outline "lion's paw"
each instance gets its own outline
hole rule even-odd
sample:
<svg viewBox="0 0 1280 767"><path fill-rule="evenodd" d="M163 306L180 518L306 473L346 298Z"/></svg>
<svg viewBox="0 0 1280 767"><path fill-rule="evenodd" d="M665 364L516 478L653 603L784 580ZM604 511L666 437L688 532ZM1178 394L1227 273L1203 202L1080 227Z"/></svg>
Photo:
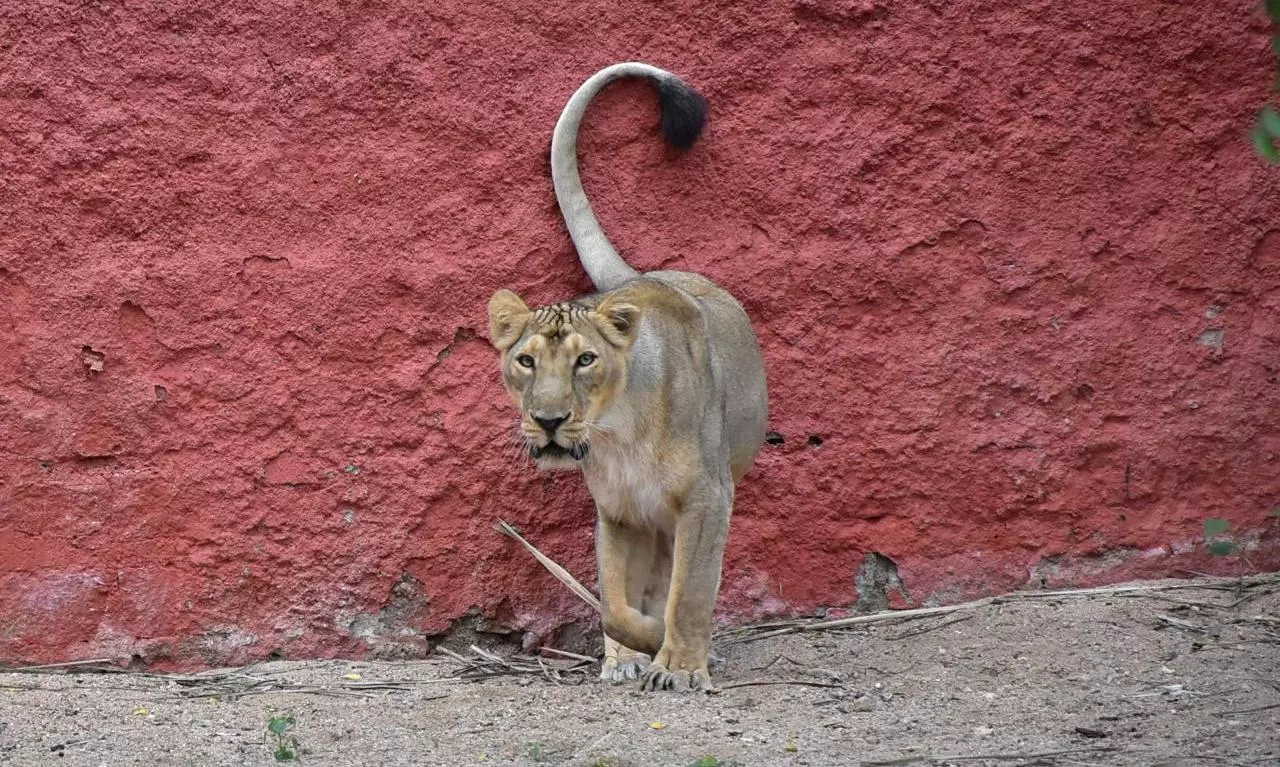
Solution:
<svg viewBox="0 0 1280 767"><path fill-rule="evenodd" d="M712 687L710 676L705 668L691 671L684 670L670 671L664 666L656 662L650 664L643 674L641 686L642 690L647 691L667 690L679 692L696 691L711 691Z"/></svg>
<svg viewBox="0 0 1280 767"><path fill-rule="evenodd" d="M643 653L619 653L619 658L605 657L599 678L616 684L641 678L651 662L651 657Z"/></svg>

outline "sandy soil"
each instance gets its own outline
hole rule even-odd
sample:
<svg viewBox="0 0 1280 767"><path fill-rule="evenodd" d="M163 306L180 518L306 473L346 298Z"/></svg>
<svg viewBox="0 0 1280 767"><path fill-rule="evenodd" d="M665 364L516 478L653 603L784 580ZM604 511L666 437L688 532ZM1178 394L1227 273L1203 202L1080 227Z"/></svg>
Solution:
<svg viewBox="0 0 1280 767"><path fill-rule="evenodd" d="M721 641L716 694L648 694L595 680L595 670L562 673L562 683L531 672L464 680L464 665L444 657L418 662L273 662L240 670L181 677L132 673L0 673L0 763L16 765L275 765L276 739L266 730L273 717L293 716L287 733L302 764L329 765L784 765L989 764L1134 765L1177 764L1280 765L1280 581L1243 590L1201 588L1118 595L1006 601L948 615L828 632L806 632L745 642Z"/></svg>

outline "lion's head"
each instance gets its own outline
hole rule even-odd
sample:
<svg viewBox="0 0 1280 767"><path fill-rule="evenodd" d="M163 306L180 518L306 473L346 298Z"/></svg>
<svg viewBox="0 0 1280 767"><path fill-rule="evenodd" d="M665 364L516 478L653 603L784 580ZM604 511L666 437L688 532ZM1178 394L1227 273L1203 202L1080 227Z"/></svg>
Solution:
<svg viewBox="0 0 1280 767"><path fill-rule="evenodd" d="M521 412L520 430L530 454L541 469L573 468L587 456L592 436L603 431L600 419L626 385L628 352L636 333L639 309L621 297L608 296L594 306L584 302L567 302L531 310L519 296L508 290L500 290L489 300L490 340L499 352L504 386Z"/></svg>

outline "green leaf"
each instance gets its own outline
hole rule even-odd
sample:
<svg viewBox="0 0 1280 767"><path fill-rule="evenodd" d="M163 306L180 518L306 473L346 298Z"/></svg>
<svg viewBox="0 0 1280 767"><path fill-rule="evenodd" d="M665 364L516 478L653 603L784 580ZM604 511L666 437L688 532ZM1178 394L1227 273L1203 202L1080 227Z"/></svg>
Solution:
<svg viewBox="0 0 1280 767"><path fill-rule="evenodd" d="M268 726L268 730L275 735L280 736L284 734L295 722L294 717L289 716L285 717L274 717L270 719Z"/></svg>
<svg viewBox="0 0 1280 767"><path fill-rule="evenodd" d="M1220 518L1209 518L1204 521L1204 535L1206 539L1227 532L1230 528L1230 521Z"/></svg>
<svg viewBox="0 0 1280 767"><path fill-rule="evenodd" d="M1251 137L1256 151L1264 160L1270 164L1280 164L1280 151L1277 150L1272 137L1259 123L1251 130Z"/></svg>
<svg viewBox="0 0 1280 767"><path fill-rule="evenodd" d="M1280 56L1280 36L1273 37L1271 44L1271 48L1274 55Z"/></svg>
<svg viewBox="0 0 1280 767"><path fill-rule="evenodd" d="M1280 505L1277 505L1270 510L1269 515L1270 516L1275 518L1280 519Z"/></svg>
<svg viewBox="0 0 1280 767"><path fill-rule="evenodd" d="M1236 546L1232 543L1228 541L1214 541L1208 544L1208 552L1214 556L1228 556L1236 552Z"/></svg>
<svg viewBox="0 0 1280 767"><path fill-rule="evenodd" d="M281 744L274 753L274 757L278 762L293 761L297 759L296 751L292 748Z"/></svg>
<svg viewBox="0 0 1280 767"><path fill-rule="evenodd" d="M1280 0L1264 0L1264 5L1267 13L1273 22L1280 23Z"/></svg>
<svg viewBox="0 0 1280 767"><path fill-rule="evenodd" d="M1280 114L1274 108L1267 106L1262 109L1259 116L1260 123L1267 132L1273 137L1280 136Z"/></svg>

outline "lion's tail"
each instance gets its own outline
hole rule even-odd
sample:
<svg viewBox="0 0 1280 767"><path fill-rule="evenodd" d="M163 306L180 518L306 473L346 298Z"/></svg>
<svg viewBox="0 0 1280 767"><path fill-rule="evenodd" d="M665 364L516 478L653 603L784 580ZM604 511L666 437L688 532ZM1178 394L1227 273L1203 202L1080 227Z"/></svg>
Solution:
<svg viewBox="0 0 1280 767"><path fill-rule="evenodd" d="M612 289L637 276L637 272L622 259L608 239L596 218L583 188L578 169L576 145L581 120L591 101L609 82L626 77L644 77L658 90L660 101L662 130L669 142L682 149L690 148L701 133L707 117L706 100L691 87L669 72L643 63L627 62L613 65L599 71L584 82L568 101L555 127L552 142L551 158L553 182L560 209L582 264L599 291Z"/></svg>

